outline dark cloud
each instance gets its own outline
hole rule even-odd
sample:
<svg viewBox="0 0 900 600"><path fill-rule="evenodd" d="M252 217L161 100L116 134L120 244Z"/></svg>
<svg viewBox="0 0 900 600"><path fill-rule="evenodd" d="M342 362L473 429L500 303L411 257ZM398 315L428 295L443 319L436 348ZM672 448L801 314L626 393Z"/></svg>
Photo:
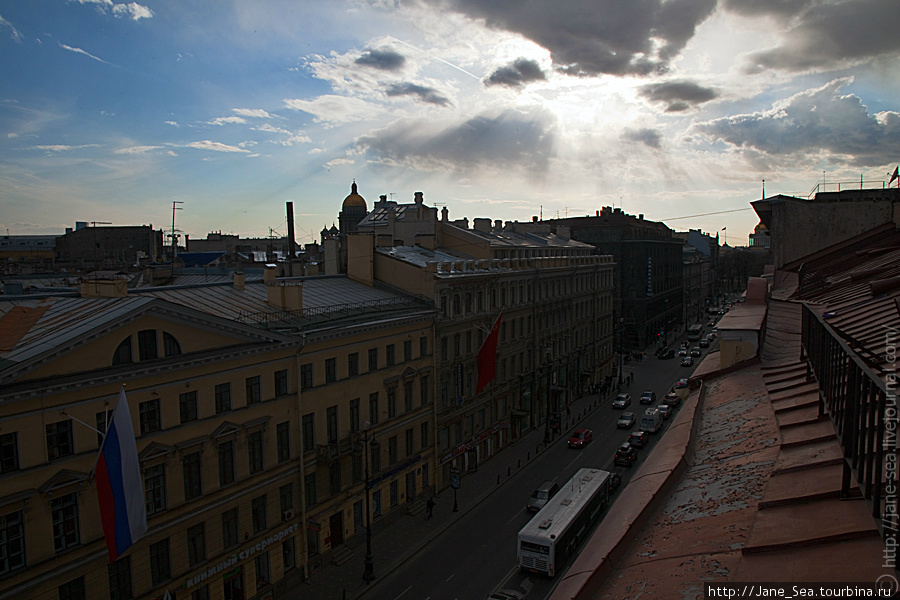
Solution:
<svg viewBox="0 0 900 600"><path fill-rule="evenodd" d="M546 76L536 61L524 58L519 58L510 64L499 68L484 80L485 85L504 85L512 87L517 87L534 81L545 80Z"/></svg>
<svg viewBox="0 0 900 600"><path fill-rule="evenodd" d="M778 47L750 54L746 69L747 73L758 73L768 69L774 69L792 72L840 68L879 57L900 56L900 6L896 0L856 0L837 3L821 3L806 11L798 21L796 26L785 34L783 43Z"/></svg>
<svg viewBox="0 0 900 600"><path fill-rule="evenodd" d="M662 136L657 130L646 128L634 129L628 128L623 131L622 137L625 141L641 143L655 149L661 149Z"/></svg>
<svg viewBox="0 0 900 600"><path fill-rule="evenodd" d="M429 123L420 121L402 121L357 139L357 145L366 150L372 160L383 163L423 170L455 172L477 169L495 170L517 168L536 173L544 172L552 150L554 126L553 118L542 112L523 113L511 109L496 115L481 115L455 125L436 131Z"/></svg>
<svg viewBox="0 0 900 600"><path fill-rule="evenodd" d="M900 113L888 113L874 118L856 95L840 95L841 88L850 83L853 79L837 79L820 88L805 91L777 104L766 112L727 117L695 125L695 130L716 142L722 141L742 149L761 152L771 155L808 155L829 154L835 159L855 166L876 166L890 163L900 156Z"/></svg>
<svg viewBox="0 0 900 600"><path fill-rule="evenodd" d="M718 97L718 92L711 88L704 87L688 80L675 80L642 86L638 91L641 96L655 103L663 103L667 105L666 112L681 112Z"/></svg>
<svg viewBox="0 0 900 600"><path fill-rule="evenodd" d="M411 83L395 83L390 86L385 93L389 96L413 96L423 102L443 106L449 106L451 103L449 99L441 95L434 88L426 87Z"/></svg>
<svg viewBox="0 0 900 600"><path fill-rule="evenodd" d="M404 65L406 60L404 56L390 49L375 49L366 51L354 61L359 65L368 66L382 70L389 71L399 71Z"/></svg>
<svg viewBox="0 0 900 600"><path fill-rule="evenodd" d="M450 8L474 18L481 18L491 27L519 33L550 51L554 65L562 71L573 75L628 74L647 75L666 71L670 60L682 50L697 28L715 9L717 0L569 0L551 3L546 0L423 0L433 5Z"/></svg>
<svg viewBox="0 0 900 600"><path fill-rule="evenodd" d="M722 0L722 6L726 9L735 13L747 16L764 16L787 17L798 14L813 4L813 0Z"/></svg>

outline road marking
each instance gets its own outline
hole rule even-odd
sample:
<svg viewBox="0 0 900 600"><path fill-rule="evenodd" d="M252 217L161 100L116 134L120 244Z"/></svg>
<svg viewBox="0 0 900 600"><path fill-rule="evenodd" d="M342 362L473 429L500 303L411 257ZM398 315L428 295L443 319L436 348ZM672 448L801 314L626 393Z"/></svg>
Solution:
<svg viewBox="0 0 900 600"><path fill-rule="evenodd" d="M518 519L519 515L523 512L522 511L526 509L522 508L524 509L521 509L514 515L512 519L510 519L507 523L507 525L513 521Z"/></svg>
<svg viewBox="0 0 900 600"><path fill-rule="evenodd" d="M400 598L406 594L412 587L413 586L410 586L407 588L397 596L396 596L395 600Z"/></svg>
<svg viewBox="0 0 900 600"><path fill-rule="evenodd" d="M450 581L454 576L456 574L451 574L445 581L445 583Z"/></svg>

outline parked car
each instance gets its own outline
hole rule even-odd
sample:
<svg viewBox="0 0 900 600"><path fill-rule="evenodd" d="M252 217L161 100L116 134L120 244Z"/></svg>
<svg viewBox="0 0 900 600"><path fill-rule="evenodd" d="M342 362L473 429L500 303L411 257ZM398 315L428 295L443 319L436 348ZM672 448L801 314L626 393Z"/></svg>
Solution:
<svg viewBox="0 0 900 600"><path fill-rule="evenodd" d="M578 429L573 432L568 441L568 446L571 448L582 448L588 444L592 439L592 430L588 429Z"/></svg>
<svg viewBox="0 0 900 600"><path fill-rule="evenodd" d="M624 442L617 449L614 459L614 464L622 466L631 467L637 459L637 451L630 443Z"/></svg>
<svg viewBox="0 0 900 600"><path fill-rule="evenodd" d="M673 411L673 407L666 404L661 404L657 407L657 411L662 415L663 419L668 419L671 415Z"/></svg>
<svg viewBox="0 0 900 600"><path fill-rule="evenodd" d="M617 472L611 472L609 480L609 490L612 491L616 489L621 483L621 475Z"/></svg>
<svg viewBox="0 0 900 600"><path fill-rule="evenodd" d="M689 380L686 378L682 378L675 384L674 389L684 389L689 388Z"/></svg>
<svg viewBox="0 0 900 600"><path fill-rule="evenodd" d="M631 412L623 412L619 417L617 421L617 428L630 428L634 426L636 422L636 417L635 413Z"/></svg>
<svg viewBox="0 0 900 600"><path fill-rule="evenodd" d="M642 448L646 445L649 440L649 434L642 430L635 430L629 435L628 442L633 446L638 448Z"/></svg>
<svg viewBox="0 0 900 600"><path fill-rule="evenodd" d="M664 404L671 406L676 407L680 404L681 400L677 394L673 391L666 394L664 398Z"/></svg>
<svg viewBox="0 0 900 600"><path fill-rule="evenodd" d="M681 367L689 367L693 366L693 358L690 356L686 356L682 359L681 363Z"/></svg>
<svg viewBox="0 0 900 600"><path fill-rule="evenodd" d="M668 348L663 348L656 352L659 359L669 359L674 357L675 353L672 349Z"/></svg>
<svg viewBox="0 0 900 600"><path fill-rule="evenodd" d="M656 400L656 394L653 390L643 391L639 401L641 405L652 405Z"/></svg>
<svg viewBox="0 0 900 600"><path fill-rule="evenodd" d="M559 491L559 485L552 481L546 481L533 491L526 505L526 509L530 512L538 512L547 502L551 498Z"/></svg>
<svg viewBox="0 0 900 600"><path fill-rule="evenodd" d="M617 395L617 396L612 403L612 407L615 409L623 409L627 407L631 404L631 395L626 393L622 393Z"/></svg>
<svg viewBox="0 0 900 600"><path fill-rule="evenodd" d="M697 357L701 356L702 352L700 348L701 347L695 347L691 349L690 354L691 357Z"/></svg>

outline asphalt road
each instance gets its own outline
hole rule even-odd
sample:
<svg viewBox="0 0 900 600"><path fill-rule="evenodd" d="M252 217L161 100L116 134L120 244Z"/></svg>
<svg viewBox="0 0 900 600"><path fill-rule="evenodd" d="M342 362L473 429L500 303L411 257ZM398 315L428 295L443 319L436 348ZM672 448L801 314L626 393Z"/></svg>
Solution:
<svg viewBox="0 0 900 600"><path fill-rule="evenodd" d="M625 440L632 429L617 429L616 421L622 410L612 409L608 401L586 416L577 426L593 429L593 441L582 449L569 449L564 441L570 431L566 431L546 450L410 560L379 582L378 597L387 600L478 600L501 588L515 589L526 596L527 600L541 600L550 595L557 581L519 571L516 561L517 532L534 516L524 508L531 491L545 480L555 480L562 486L582 466L622 472L622 484L612 497L614 501L635 470L666 430L670 419L659 433L652 435L650 445L638 451L638 462L631 468L614 467L612 462L616 447ZM625 365L624 373L634 372L633 384L621 390L632 394L632 405L626 409L639 416L646 407L638 403L642 390L654 390L659 402L679 378L690 376L695 367L680 367L680 358L662 360L649 356L643 360Z"/></svg>

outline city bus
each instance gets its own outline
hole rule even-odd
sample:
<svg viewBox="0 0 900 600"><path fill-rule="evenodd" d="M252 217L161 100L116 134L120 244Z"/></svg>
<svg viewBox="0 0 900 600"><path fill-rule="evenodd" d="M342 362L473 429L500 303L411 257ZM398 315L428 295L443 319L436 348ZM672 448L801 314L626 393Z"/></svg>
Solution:
<svg viewBox="0 0 900 600"><path fill-rule="evenodd" d="M687 340L692 341L699 341L703 331L703 324L697 324L689 327L687 334Z"/></svg>
<svg viewBox="0 0 900 600"><path fill-rule="evenodd" d="M582 468L547 503L518 534L517 560L520 569L553 577L566 560L586 537L595 523L608 506L610 473L601 469Z"/></svg>

